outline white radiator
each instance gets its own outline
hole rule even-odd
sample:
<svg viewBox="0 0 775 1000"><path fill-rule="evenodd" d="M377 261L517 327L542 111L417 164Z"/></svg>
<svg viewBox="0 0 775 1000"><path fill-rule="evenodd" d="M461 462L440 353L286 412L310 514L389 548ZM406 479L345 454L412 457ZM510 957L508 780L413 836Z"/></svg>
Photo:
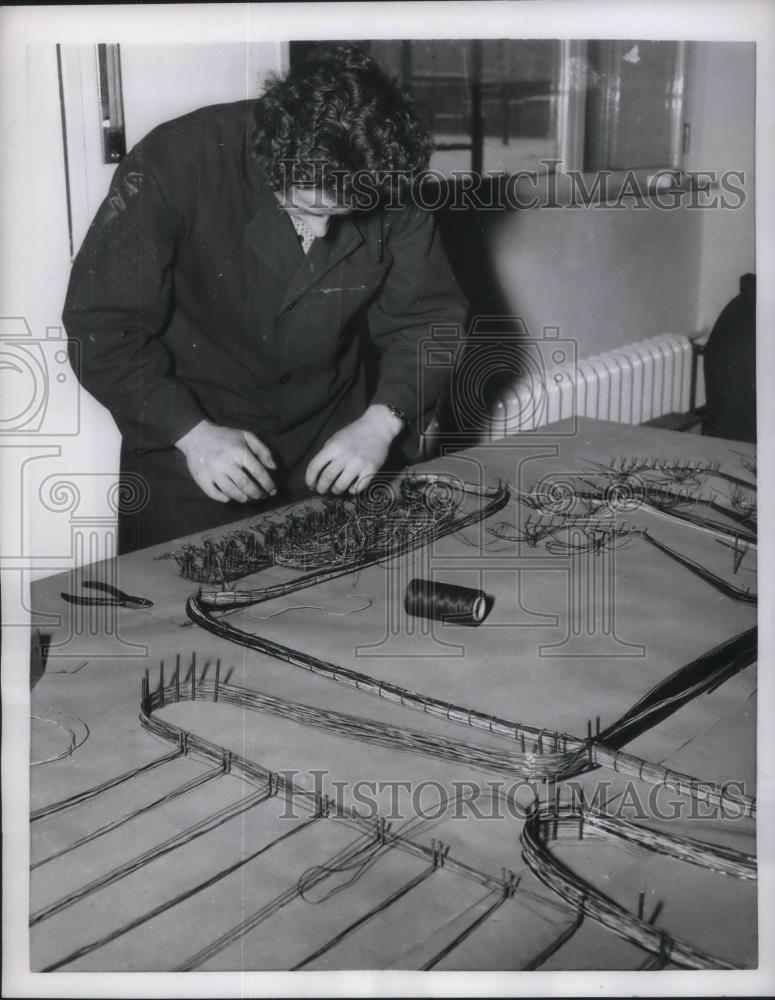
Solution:
<svg viewBox="0 0 775 1000"><path fill-rule="evenodd" d="M508 387L499 391L494 399L485 436L489 440L496 440L510 434L526 431L576 415L632 424L640 424L670 413L687 413L692 407L704 404L705 396L701 357L695 360L691 340L685 335L664 334L601 354L550 369L543 375L520 376Z"/></svg>

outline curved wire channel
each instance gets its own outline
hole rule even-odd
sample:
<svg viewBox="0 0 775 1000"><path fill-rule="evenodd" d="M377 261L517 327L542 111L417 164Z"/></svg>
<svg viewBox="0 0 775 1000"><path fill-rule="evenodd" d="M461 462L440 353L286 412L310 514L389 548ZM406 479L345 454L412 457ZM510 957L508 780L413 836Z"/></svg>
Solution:
<svg viewBox="0 0 775 1000"><path fill-rule="evenodd" d="M524 760L532 777L569 776L594 764L600 764L656 784L665 784L696 798L701 797L718 805L731 801L749 815L755 815L755 800L730 789L699 781L694 777L670 770L591 740L583 741L575 737L548 732L440 700L329 662L263 637L245 632L222 620L214 620L202 605L198 595L190 595L185 610L192 621L217 636L373 695L456 723L483 730L515 740L535 735L538 762ZM554 747L555 754L544 753L544 734ZM708 682L699 689L707 690Z"/></svg>
<svg viewBox="0 0 775 1000"><path fill-rule="evenodd" d="M756 879L756 863L754 858L743 853L686 838L674 837L606 816L597 810L572 806L552 806L543 808L535 808L523 827L521 838L523 857L537 878L564 899L621 937L663 959L690 969L735 969L734 965L680 940L629 912L576 874L554 855L541 834L543 827L549 825L556 829L559 823L608 836L618 837L675 859L709 868L721 874L749 880Z"/></svg>
<svg viewBox="0 0 775 1000"><path fill-rule="evenodd" d="M736 968L732 965L636 917L578 877L553 855L540 835L544 825L572 824L575 832L580 822L588 831L604 837L615 837L683 862L745 880L756 880L756 858L729 848L642 827L589 806L563 806L557 803L545 808L533 808L522 829L521 843L524 860L539 879L565 900L627 940L680 966L695 969ZM518 884L512 872L502 881L438 854L435 845L432 852L401 835L390 833L383 827L378 829L376 843L345 849L349 866L357 861L364 850L377 851L388 845L431 856L434 866L446 866L499 892L495 902L425 967L429 969L468 936L516 890ZM153 715L166 702L161 689L150 695L144 685L140 721L147 730L218 760L228 759L230 772L238 769L245 775L262 778L271 785L272 772ZM322 866L285 893L187 961L180 970L192 970L256 926L277 909L319 881L332 867ZM275 775L276 789L282 787L292 794L300 794L314 804L315 812L328 814L333 805L316 793L297 789L292 779ZM334 811L342 818L349 818L368 833L374 824L341 805Z"/></svg>

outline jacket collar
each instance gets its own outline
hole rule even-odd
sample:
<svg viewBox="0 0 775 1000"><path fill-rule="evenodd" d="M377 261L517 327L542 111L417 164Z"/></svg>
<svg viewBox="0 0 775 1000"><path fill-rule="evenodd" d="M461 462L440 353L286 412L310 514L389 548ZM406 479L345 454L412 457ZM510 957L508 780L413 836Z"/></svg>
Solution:
<svg viewBox="0 0 775 1000"><path fill-rule="evenodd" d="M344 216L333 220L329 236L314 241L310 250L301 261L298 257L298 245L295 234L284 211L279 205L275 196L254 158L250 146L250 123L247 122L244 152L247 179L252 190L254 211L246 227L247 242L265 266L283 278L287 278L289 260L299 262L283 298L281 308L285 308L313 287L338 264L364 242L364 232L354 216Z"/></svg>
<svg viewBox="0 0 775 1000"><path fill-rule="evenodd" d="M281 307L285 308L312 288L341 261L355 251L364 241L363 233L357 222L349 215L332 220L331 229L326 238L315 240L287 287Z"/></svg>

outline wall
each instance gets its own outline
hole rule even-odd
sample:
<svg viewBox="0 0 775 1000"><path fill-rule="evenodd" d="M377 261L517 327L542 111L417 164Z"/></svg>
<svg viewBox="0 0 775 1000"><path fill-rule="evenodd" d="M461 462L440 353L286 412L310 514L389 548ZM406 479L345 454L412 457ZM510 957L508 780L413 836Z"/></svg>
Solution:
<svg viewBox="0 0 775 1000"><path fill-rule="evenodd" d="M47 385L49 424L35 435L35 459L24 466L22 483L5 484L28 497L21 521L26 551L35 563L32 579L54 573L58 568L103 556L114 519L105 495L118 474L120 437L109 412L81 389L69 367L54 360L59 343L43 343L52 369L66 376L61 383L52 375ZM61 330L61 315L70 269L70 262L57 57L55 45L40 45L21 53L19 70L26 73L27 115L19 114L8 129L6 140L19 146L4 196L26 210L9 212L14 228L2 245L14 247L13 259L3 261L3 315L27 317L34 338L43 339ZM287 44L271 42L247 44L181 45L121 45L127 147L131 147L156 124L205 105L248 98L261 92L268 74L285 68ZM74 251L78 249L94 213L104 197L115 167L101 163L100 127L96 83L96 46L62 45L61 50L63 105L67 126L69 183ZM90 552L73 552L70 528L76 519L90 520Z"/></svg>
<svg viewBox="0 0 775 1000"><path fill-rule="evenodd" d="M664 212L654 208L589 208L571 209L537 209L509 212L475 213L467 226L460 217L447 220L448 248L458 276L478 313L521 316L531 336L540 336L543 326L559 326L561 337L576 340L578 357L584 357L663 332L692 332L695 328L701 218L684 210Z"/></svg>
<svg viewBox="0 0 775 1000"><path fill-rule="evenodd" d="M447 246L458 276L477 312L523 317L532 335L539 335L544 325L560 326L561 336L576 339L580 358L663 332L692 333L712 323L725 303L737 292L738 275L755 268L753 189L754 119L754 65L752 44L693 42L689 65L687 120L692 124L692 142L686 168L708 170L745 169L749 178L747 207L739 211L683 208L667 212L654 207L596 208L540 208L510 211L446 213L443 222Z"/></svg>
<svg viewBox="0 0 775 1000"><path fill-rule="evenodd" d="M691 170L744 171L746 202L739 210L706 209L701 212L702 220L696 326L709 329L726 303L739 292L739 275L756 271L755 247L754 153L755 49L754 43L732 43L718 42L698 47L690 105L690 119L693 124L692 140L686 166Z"/></svg>
<svg viewBox="0 0 775 1000"><path fill-rule="evenodd" d="M690 332L709 325L737 289L738 275L754 268L753 198L742 211L551 209L459 215L446 220L445 233L453 263L477 309L522 316L536 336L544 325L560 326L561 336L575 338L581 357L665 331ZM3 188L3 202L26 206L11 215L12 228L4 234L3 315L27 316L36 338L59 325L69 269L56 52L52 45L32 47L6 72L27 73L27 112L12 118L4 136L6 158L13 156L13 169ZM286 46L275 42L251 45L122 46L127 141L130 146L157 123L199 106L257 94L268 71L283 70ZM693 124L689 167L699 169L753 169L753 46L713 43L699 46L691 65L689 113ZM74 239L76 248L107 187L113 168L100 163L93 46L64 46L62 51L69 138ZM70 380L51 384L51 412L80 419L80 436L55 435L51 439L61 455L29 464L32 496L51 468L73 474L86 492L85 509L97 474L116 475L119 438L109 414ZM44 575L69 554L60 519L35 501L25 523L32 550L42 558L34 575Z"/></svg>

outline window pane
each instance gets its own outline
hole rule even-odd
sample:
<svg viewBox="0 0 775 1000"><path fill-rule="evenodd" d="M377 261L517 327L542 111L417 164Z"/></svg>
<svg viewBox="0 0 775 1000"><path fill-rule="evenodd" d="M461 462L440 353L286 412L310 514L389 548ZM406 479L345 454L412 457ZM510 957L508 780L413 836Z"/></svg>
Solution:
<svg viewBox="0 0 775 1000"><path fill-rule="evenodd" d="M387 69L396 74L413 94L431 128L436 144L430 167L444 174L471 170L478 162L485 173L510 173L522 169L542 169L540 161L557 157L560 42L553 40L454 40L371 41L368 52ZM479 121L473 122L478 110Z"/></svg>
<svg viewBox="0 0 775 1000"><path fill-rule="evenodd" d="M683 72L682 45L669 41L608 41L588 42L588 83L586 113L585 170L645 168L677 166L678 140L677 132L680 128L683 91Z"/></svg>
<svg viewBox="0 0 775 1000"><path fill-rule="evenodd" d="M556 158L558 148L556 115L560 42L551 40L521 40L500 39L482 41L483 170L488 173L499 172L513 173L519 170L544 170L540 161Z"/></svg>
<svg viewBox="0 0 775 1000"><path fill-rule="evenodd" d="M411 55L410 89L429 123L436 145L431 161L431 168L446 175L455 170L472 170L472 96L475 72L471 41L466 40L416 41L410 41Z"/></svg>

